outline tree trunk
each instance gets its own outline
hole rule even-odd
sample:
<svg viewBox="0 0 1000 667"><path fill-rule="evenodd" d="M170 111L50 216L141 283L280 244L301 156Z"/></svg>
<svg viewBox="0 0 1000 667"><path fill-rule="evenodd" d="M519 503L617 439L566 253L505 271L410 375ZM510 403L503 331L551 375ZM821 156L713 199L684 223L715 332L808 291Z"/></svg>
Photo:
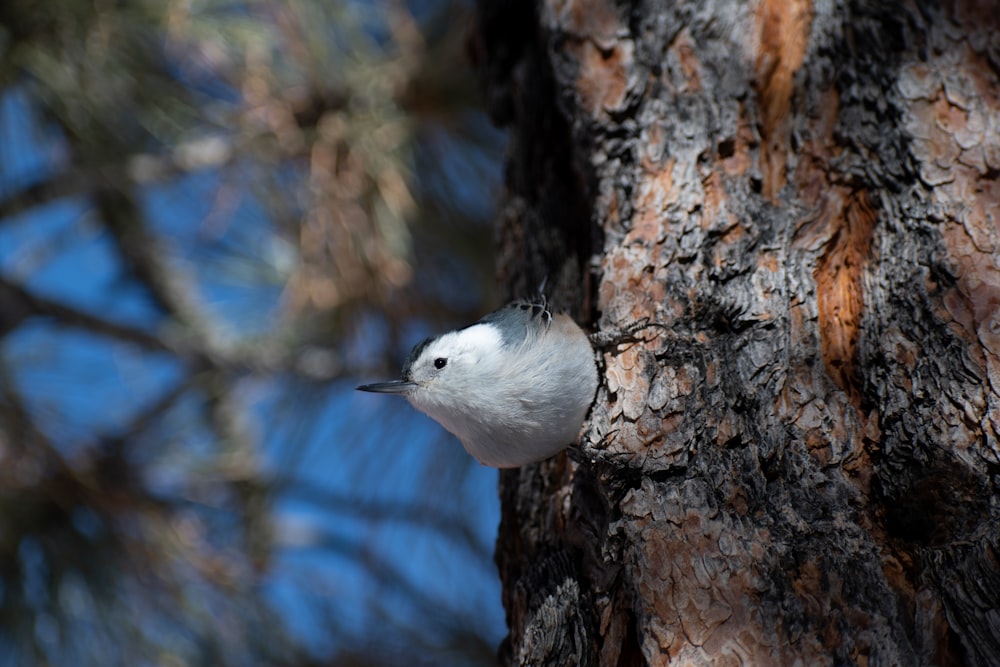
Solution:
<svg viewBox="0 0 1000 667"><path fill-rule="evenodd" d="M505 208L500 231L500 276L514 292L523 292L548 273L551 299L596 329L615 330L645 317L666 327L640 332L642 341L603 349L603 379L580 447L550 461L501 474L502 519L496 552L511 633L500 652L507 665L760 664L999 665L1000 653L1000 10L994 2L730 1L649 2L481 0L471 44L494 119L511 131Z"/></svg>

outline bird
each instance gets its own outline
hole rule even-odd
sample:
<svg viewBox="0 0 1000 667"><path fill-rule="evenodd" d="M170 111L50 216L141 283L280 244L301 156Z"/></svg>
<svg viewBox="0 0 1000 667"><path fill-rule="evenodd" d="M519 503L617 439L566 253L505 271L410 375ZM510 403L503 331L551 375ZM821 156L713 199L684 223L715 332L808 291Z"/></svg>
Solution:
<svg viewBox="0 0 1000 667"><path fill-rule="evenodd" d="M598 373L594 350L586 333L567 314L552 314L544 296L516 300L461 329L426 338L414 346L403 365L400 380L361 385L356 390L404 396L414 407L432 418L457 437L469 454L486 466L501 468L518 467L548 459L575 442L596 394Z"/></svg>

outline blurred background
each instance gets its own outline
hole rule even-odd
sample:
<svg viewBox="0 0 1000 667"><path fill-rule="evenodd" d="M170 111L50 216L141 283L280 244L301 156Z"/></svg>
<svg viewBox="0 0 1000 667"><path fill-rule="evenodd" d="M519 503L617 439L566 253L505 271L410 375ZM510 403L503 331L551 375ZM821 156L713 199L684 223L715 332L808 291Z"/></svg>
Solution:
<svg viewBox="0 0 1000 667"><path fill-rule="evenodd" d="M400 399L354 392L357 383L392 378L411 345L430 333L470 322L495 305L491 220L499 187L504 138L481 114L465 49L469 3L444 0L1 0L0 5L0 665L491 665L505 628L492 552L499 515L495 471L477 465L455 440Z"/></svg>

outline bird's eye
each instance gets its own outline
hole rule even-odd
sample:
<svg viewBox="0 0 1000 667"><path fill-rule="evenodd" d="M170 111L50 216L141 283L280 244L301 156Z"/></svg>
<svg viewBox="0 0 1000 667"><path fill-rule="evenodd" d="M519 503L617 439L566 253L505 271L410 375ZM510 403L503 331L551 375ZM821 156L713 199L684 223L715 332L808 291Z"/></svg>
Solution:
<svg viewBox="0 0 1000 667"><path fill-rule="evenodd" d="M434 367L437 369L441 369L445 367L447 363L447 358L436 358L433 363Z"/></svg>

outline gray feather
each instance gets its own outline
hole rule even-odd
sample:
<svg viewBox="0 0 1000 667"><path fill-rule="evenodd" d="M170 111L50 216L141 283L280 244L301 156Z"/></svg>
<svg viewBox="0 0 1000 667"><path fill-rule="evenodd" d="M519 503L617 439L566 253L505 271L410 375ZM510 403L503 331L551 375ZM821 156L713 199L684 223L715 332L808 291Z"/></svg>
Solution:
<svg viewBox="0 0 1000 667"><path fill-rule="evenodd" d="M440 336L431 336L424 339L413 347L407 358L404 362L401 373L401 377L405 380L411 379L411 370L414 363L423 351L428 345Z"/></svg>
<svg viewBox="0 0 1000 667"><path fill-rule="evenodd" d="M500 332L505 347L510 348L521 344L527 336L530 328L547 328L551 322L552 316L544 297L534 300L516 300L501 308L482 317L476 324L485 323L494 325Z"/></svg>

